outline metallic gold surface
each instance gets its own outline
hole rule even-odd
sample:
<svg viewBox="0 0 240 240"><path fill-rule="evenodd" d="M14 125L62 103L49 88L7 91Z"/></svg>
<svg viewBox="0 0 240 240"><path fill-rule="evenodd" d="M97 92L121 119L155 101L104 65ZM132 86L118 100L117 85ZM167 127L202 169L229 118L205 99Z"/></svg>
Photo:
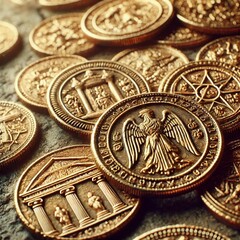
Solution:
<svg viewBox="0 0 240 240"><path fill-rule="evenodd" d="M104 178L96 167L92 153L89 145L75 145L59 149L49 153L38 159L25 170L19 180L15 190L15 205L19 216L24 225L36 234L54 239L100 239L117 231L131 219L136 212L139 205L139 200L130 196L124 192L112 187Z"/></svg>
<svg viewBox="0 0 240 240"><path fill-rule="evenodd" d="M35 107L42 110L47 110L47 102L46 95L48 87L53 79L58 74L64 69L70 66L83 62L88 60L80 56L72 55L68 55L64 56L56 55L57 56L46 57L33 63L26 67L20 72L16 78L15 83L15 88L16 92L22 101L26 104L35 108Z"/></svg>
<svg viewBox="0 0 240 240"><path fill-rule="evenodd" d="M195 61L179 68L165 78L159 87L159 92L167 92L184 96L199 103L207 109L218 121L222 129L226 132L230 132L236 129L240 126L240 119L239 112L240 108L239 104L240 90L240 76L236 67L219 62L211 61Z"/></svg>
<svg viewBox="0 0 240 240"><path fill-rule="evenodd" d="M163 78L172 71L177 68L189 62L188 58L183 53L176 49L168 46L163 46L160 44L152 44L147 46L139 48L132 49L128 49L121 52L114 56L112 60L126 65L131 67L140 73L144 76L149 86L151 91L157 92L160 83Z"/></svg>
<svg viewBox="0 0 240 240"><path fill-rule="evenodd" d="M95 156L97 164L105 176L115 183L115 184L129 192L138 195L148 195L152 194L171 195L188 191L196 187L209 177L219 162L223 149L222 135L219 126L213 117L197 103L177 95L158 93L140 94L140 95L125 99L111 107L100 117L94 128L91 140L91 146Z"/></svg>
<svg viewBox="0 0 240 240"><path fill-rule="evenodd" d="M161 240L159 239L166 240L204 240L208 239L215 240L229 240L231 239L211 229L203 228L198 226L182 225L173 225L171 226L170 226L154 229L141 235L141 236L134 238L134 240Z"/></svg>
<svg viewBox="0 0 240 240"><path fill-rule="evenodd" d="M140 74L121 64L105 60L98 60L94 61L90 61L67 68L58 75L52 83L49 88L47 99L49 111L52 116L63 127L80 134L91 134L93 128L98 117L110 106L116 102L126 97L149 91L148 85Z"/></svg>
<svg viewBox="0 0 240 240"><path fill-rule="evenodd" d="M211 182L206 186L204 191L201 195L202 200L208 208L217 218L234 227L240 229L240 211L239 213L240 205L239 198L240 190L240 186L239 182L240 178L240 139L232 141L227 144L225 154L224 152L223 161L211 179Z"/></svg>
<svg viewBox="0 0 240 240"><path fill-rule="evenodd" d="M82 30L80 26L80 22L83 14L81 13L72 13L68 14L64 14L51 17L46 19L33 29L29 37L29 41L32 48L40 54L49 55L54 55L58 54L62 55L71 54L77 54L84 55L88 54L94 50L94 44L88 41L83 35Z"/></svg>
<svg viewBox="0 0 240 240"><path fill-rule="evenodd" d="M148 40L157 35L173 16L173 8L171 2L168 0L148 0L150 1L136 0L131 1L125 0L107 0L99 2L89 9L84 15L81 23L82 29L87 38L88 38L92 41L102 45L130 45L142 42Z"/></svg>
<svg viewBox="0 0 240 240"><path fill-rule="evenodd" d="M16 103L4 101L0 101L0 169L14 161L19 160L22 155L31 148L35 139L37 130L37 124L34 116L28 109L21 105Z"/></svg>

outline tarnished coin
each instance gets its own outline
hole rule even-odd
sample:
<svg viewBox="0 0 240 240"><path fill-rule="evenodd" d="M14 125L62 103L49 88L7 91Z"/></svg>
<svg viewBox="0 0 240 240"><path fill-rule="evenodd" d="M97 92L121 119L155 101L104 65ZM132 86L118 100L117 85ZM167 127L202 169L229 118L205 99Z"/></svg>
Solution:
<svg viewBox="0 0 240 240"><path fill-rule="evenodd" d="M198 32L187 27L175 21L165 30L164 34L161 34L160 40L158 41L159 43L169 45L173 47L180 48L185 48L196 47L210 40L210 36L203 33Z"/></svg>
<svg viewBox="0 0 240 240"><path fill-rule="evenodd" d="M17 49L19 45L20 41L19 35L17 30L16 27L9 23L8 22L0 21L0 62L3 62L4 60L9 58Z"/></svg>
<svg viewBox="0 0 240 240"><path fill-rule="evenodd" d="M240 22L239 9L240 5L239 0L219 1L202 1L192 0L188 1L184 0L178 0L173 3L176 10L178 19L190 27L199 31L204 32L211 34L224 34L239 33L240 29Z"/></svg>
<svg viewBox="0 0 240 240"><path fill-rule="evenodd" d="M37 130L37 126L35 118L33 114L25 107L13 102L0 101L0 168L4 167L5 165L10 163L18 159L24 153L32 147L36 134Z"/></svg>
<svg viewBox="0 0 240 240"><path fill-rule="evenodd" d="M160 44L156 44L140 48L132 49L125 50L121 52L114 56L112 60L122 63L131 67L141 73L145 78L149 86L151 91L158 91L159 84L164 77L173 70L183 65L184 64L189 62L188 58L184 54L178 50L168 46L163 46Z"/></svg>
<svg viewBox="0 0 240 240"><path fill-rule="evenodd" d="M67 147L51 152L40 158L27 168L18 181L15 191L15 207L20 218L26 227L35 233L53 239L72 239L79 240L103 238L117 231L128 222L136 213L139 206L139 200L111 186L104 178L97 168L89 145L77 145Z"/></svg>
<svg viewBox="0 0 240 240"><path fill-rule="evenodd" d="M240 140L236 140L231 142L227 144L226 149L223 156L223 161L217 170L212 177L210 183L206 186L204 191L201 196L202 200L213 214L220 219L226 223L231 225L237 228L240 228L240 200L239 202L240 187Z"/></svg>
<svg viewBox="0 0 240 240"><path fill-rule="evenodd" d="M239 35L237 36L231 36L220 38L217 39L209 43L201 48L196 57L196 60L208 60L217 61L230 64L235 66L240 67L240 37Z"/></svg>
<svg viewBox="0 0 240 240"><path fill-rule="evenodd" d="M95 60L73 66L66 69L59 74L52 83L49 88L47 99L49 112L61 126L80 134L90 135L97 119L104 111L116 102L126 97L149 91L148 86L144 79L145 78L135 71L121 64L105 60Z"/></svg>
<svg viewBox="0 0 240 240"><path fill-rule="evenodd" d="M84 58L79 56L73 55L67 55L63 56L59 55L43 58L37 61L26 67L20 72L16 78L15 85L15 89L18 95L22 101L28 105L41 109L47 109L47 104L46 95L48 87L55 76L59 73L64 69L70 66L83 62L88 61Z"/></svg>
<svg viewBox="0 0 240 240"><path fill-rule="evenodd" d="M68 13L70 14L57 15L44 20L38 26L34 28L30 34L29 39L31 45L34 50L41 54L48 55L54 55L61 54L59 55L74 54L85 55L91 52L95 48L94 44L88 41L83 35L82 30L80 24L82 17L83 13Z"/></svg>
<svg viewBox="0 0 240 240"><path fill-rule="evenodd" d="M219 162L223 148L222 135L218 125L214 118L199 104L177 95L158 93L150 93L136 96L125 99L111 107L101 116L96 124L92 135L91 144L97 163L103 174L117 185L128 192L138 195L156 194L165 195L173 195L182 192L188 191L196 187L208 178Z"/></svg>
<svg viewBox="0 0 240 240"><path fill-rule="evenodd" d="M237 72L236 67L223 63L212 61L199 61L193 62L179 68L165 78L161 83L159 90L161 92L167 92L184 96L188 98L196 101L206 108L218 121L222 129L227 132L230 132L236 129L240 126L240 104L239 106L240 98L240 76Z"/></svg>
<svg viewBox="0 0 240 240"><path fill-rule="evenodd" d="M62 10L73 9L75 8L84 6L92 4L98 1L96 0L39 0L39 4L44 7L46 7L50 9L57 10Z"/></svg>
<svg viewBox="0 0 240 240"><path fill-rule="evenodd" d="M171 2L168 0L151 0L147 1L139 0L134 0L130 1L126 0L106 0L100 2L89 9L84 15L81 23L82 29L86 36L88 38L94 42L104 45L130 45L142 42L148 40L157 35L173 16L173 8Z"/></svg>
<svg viewBox="0 0 240 240"><path fill-rule="evenodd" d="M204 240L208 239L213 240L231 240L228 237L221 234L214 230L197 226L185 225L171 225L173 226L168 226L154 229L141 235L141 236L134 238L134 240L161 240L159 239L168 240Z"/></svg>

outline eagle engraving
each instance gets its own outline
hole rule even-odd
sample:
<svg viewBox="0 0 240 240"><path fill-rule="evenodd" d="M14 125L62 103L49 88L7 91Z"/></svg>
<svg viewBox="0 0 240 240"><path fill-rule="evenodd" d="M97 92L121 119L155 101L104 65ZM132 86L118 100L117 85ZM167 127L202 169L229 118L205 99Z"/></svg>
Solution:
<svg viewBox="0 0 240 240"><path fill-rule="evenodd" d="M181 119L173 112L166 110L162 110L162 119L156 118L153 110L147 108L139 111L139 117L144 120L139 124L137 124L134 119L128 118L123 125L123 140L128 157L128 168L131 169L138 161L142 146L144 145L143 155L145 163L145 167L141 169L142 173L154 174L157 173L169 175L172 170L176 168L181 168L189 164L189 161L181 159L180 150L171 139L173 139L188 151L195 155L200 155L190 137L188 132Z"/></svg>

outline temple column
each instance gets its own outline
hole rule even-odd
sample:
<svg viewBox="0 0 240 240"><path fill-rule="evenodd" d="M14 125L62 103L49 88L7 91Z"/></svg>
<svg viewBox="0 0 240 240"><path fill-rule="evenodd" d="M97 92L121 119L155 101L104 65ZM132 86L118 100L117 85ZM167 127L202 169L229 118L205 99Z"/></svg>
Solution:
<svg viewBox="0 0 240 240"><path fill-rule="evenodd" d="M66 199L73 211L77 218L79 222L81 227L87 225L92 222L94 221L89 215L78 197L75 192L75 188L74 186L70 186L70 187L66 189L60 190L60 194L61 194L65 195Z"/></svg>
<svg viewBox="0 0 240 240"><path fill-rule="evenodd" d="M121 101L123 99L122 95L119 90L113 82L113 80L111 76L109 77L108 75L105 79L105 80L107 83L110 89L117 101Z"/></svg>
<svg viewBox="0 0 240 240"><path fill-rule="evenodd" d="M37 219L39 224L41 227L43 232L48 235L54 235L58 233L54 228L51 221L50 220L44 209L42 205L43 205L43 200L44 199L40 198L32 202L27 203L29 204L27 205L32 208L35 215Z"/></svg>
<svg viewBox="0 0 240 240"><path fill-rule="evenodd" d="M113 209L113 212L116 212L126 207L126 206L122 201L117 194L112 188L105 180L103 177L104 176L100 176L92 178L92 181L96 183L99 187L103 193L104 194L111 205Z"/></svg>

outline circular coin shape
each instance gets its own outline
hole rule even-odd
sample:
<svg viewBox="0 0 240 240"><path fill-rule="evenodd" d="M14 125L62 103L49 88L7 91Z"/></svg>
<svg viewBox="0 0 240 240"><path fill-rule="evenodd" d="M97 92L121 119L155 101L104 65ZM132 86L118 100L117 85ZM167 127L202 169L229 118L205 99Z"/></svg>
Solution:
<svg viewBox="0 0 240 240"><path fill-rule="evenodd" d="M227 37L219 38L207 44L201 48L196 57L196 60L206 60L217 61L233 65L239 67L240 67L240 36L229 36ZM239 72L240 74L240 69Z"/></svg>
<svg viewBox="0 0 240 240"><path fill-rule="evenodd" d="M18 32L16 28L16 27L9 23L8 22L0 21L0 62L1 62L9 57L13 54L18 46L20 40Z"/></svg>
<svg viewBox="0 0 240 240"><path fill-rule="evenodd" d="M81 23L83 32L84 32L87 38L99 44L108 45L129 45L139 43L150 39L158 34L158 33L172 17L173 13L173 8L171 2L168 0L149 0L151 1L135 0L131 1L125 0L107 0L99 2L89 9L84 15Z"/></svg>
<svg viewBox="0 0 240 240"><path fill-rule="evenodd" d="M208 239L213 240L229 240L231 239L211 229L201 227L197 226L179 225L171 225L173 226L168 226L154 229L141 235L141 236L134 238L134 240L161 240L159 239L168 240L186 240L184 239L191 240L204 240Z"/></svg>
<svg viewBox="0 0 240 240"><path fill-rule="evenodd" d="M47 96L48 108L51 115L64 127L77 133L90 135L97 119L106 109L114 103L126 97L149 91L148 86L143 77L135 71L123 65L111 61L103 60L96 60L76 65L63 70L55 79L50 86Z"/></svg>
<svg viewBox="0 0 240 240"><path fill-rule="evenodd" d="M121 52L114 56L112 60L125 64L131 67L142 74L145 78L149 86L151 91L157 92L160 83L163 78L169 73L175 69L189 62L188 58L184 54L178 50L168 46L163 46L160 44L156 44L140 48L125 50Z"/></svg>
<svg viewBox="0 0 240 240"><path fill-rule="evenodd" d="M114 233L127 223L136 213L139 206L139 200L111 186L104 178L96 166L91 150L90 146L86 145L76 145L59 149L49 153L38 159L31 165L27 168L18 181L15 191L15 205L18 215L25 226L35 233L53 239L79 239L83 240L90 239L98 239Z"/></svg>
<svg viewBox="0 0 240 240"><path fill-rule="evenodd" d="M77 7L81 7L84 6L89 5L96 2L98 0L39 0L39 4L44 7L46 7L50 9L57 10L62 10L66 11L68 9L73 9Z"/></svg>
<svg viewBox="0 0 240 240"><path fill-rule="evenodd" d="M37 124L34 115L25 107L13 102L0 101L0 168L4 167L5 165L10 163L16 160L31 147L34 141L36 135L37 129Z"/></svg>
<svg viewBox="0 0 240 240"><path fill-rule="evenodd" d="M101 116L96 124L92 135L91 144L97 163L103 174L117 185L130 193L138 195L156 194L163 195L173 195L182 192L188 191L196 187L208 178L219 162L223 148L222 135L218 125L214 118L203 108L199 104L177 95L158 93L148 93L125 99L111 107Z"/></svg>
<svg viewBox="0 0 240 240"><path fill-rule="evenodd" d="M38 26L34 28L30 34L29 39L31 45L34 50L41 54L50 55L55 55L59 54L61 55L74 54L85 55L91 52L95 48L94 44L88 41L83 35L82 30L80 24L82 17L83 13L69 13L71 14L66 14L54 16L47 19L41 22Z"/></svg>
<svg viewBox="0 0 240 240"><path fill-rule="evenodd" d="M227 132L230 132L238 128L240 123L240 117L239 113L240 109L239 103L240 97L240 76L237 72L236 67L223 63L212 61L199 61L195 62L192 62L177 69L162 80L161 84L159 87L159 92L167 92L184 96L201 104L217 119L222 129Z"/></svg>
<svg viewBox="0 0 240 240"><path fill-rule="evenodd" d="M37 61L26 67L20 72L16 78L15 83L15 89L18 95L23 102L33 107L43 110L47 109L47 103L46 96L48 87L55 76L59 73L64 69L70 66L83 62L88 60L80 56L72 55L67 55L63 56L59 55L43 58Z"/></svg>
<svg viewBox="0 0 240 240"><path fill-rule="evenodd" d="M205 189L201 195L202 200L213 214L218 218L228 224L234 226L232 227L240 228L240 205L239 200L240 186L239 182L240 162L240 140L236 140L231 142L227 144L226 149L223 156L223 161L217 170L211 178L211 182L206 185Z"/></svg>
<svg viewBox="0 0 240 240"><path fill-rule="evenodd" d="M239 7L239 0L221 1L212 1L210 4L209 1L195 1L197 0L191 1L179 0L174 2L174 6L177 12L177 16L179 20L190 27L199 31L211 34L224 34L239 33L240 28Z"/></svg>

